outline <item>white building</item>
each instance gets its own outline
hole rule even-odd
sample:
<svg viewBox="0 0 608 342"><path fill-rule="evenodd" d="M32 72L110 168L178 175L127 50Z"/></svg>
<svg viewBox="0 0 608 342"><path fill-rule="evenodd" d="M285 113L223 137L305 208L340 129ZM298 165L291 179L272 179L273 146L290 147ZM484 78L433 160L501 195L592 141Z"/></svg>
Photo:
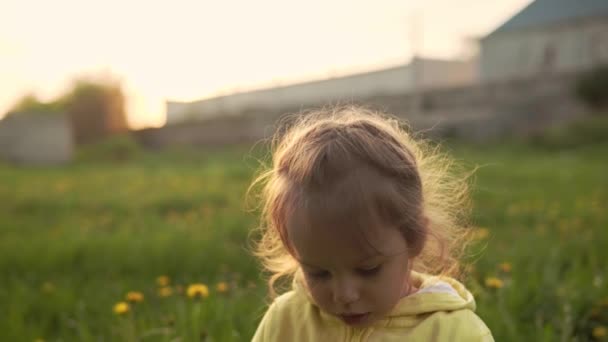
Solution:
<svg viewBox="0 0 608 342"><path fill-rule="evenodd" d="M555 72L584 70L603 63L608 63L608 0L536 0L481 40L480 75L482 81L498 81L531 76L549 72Z"/></svg>
<svg viewBox="0 0 608 342"><path fill-rule="evenodd" d="M378 95L387 95L404 94L422 88L427 89L456 86L474 83L477 79L476 71L477 67L475 61L462 61L427 59L414 58L411 63L391 68L352 75L242 93L185 103L171 101L167 102L167 124L173 124L190 120L199 120L212 117L228 115L237 115L251 109L260 110L268 109L273 110L286 108L290 109L343 101L357 100Z"/></svg>
<svg viewBox="0 0 608 342"><path fill-rule="evenodd" d="M68 162L72 159L74 152L74 142L71 124L68 116L63 113L29 112L11 113L0 121L0 160L23 164L59 164Z"/></svg>

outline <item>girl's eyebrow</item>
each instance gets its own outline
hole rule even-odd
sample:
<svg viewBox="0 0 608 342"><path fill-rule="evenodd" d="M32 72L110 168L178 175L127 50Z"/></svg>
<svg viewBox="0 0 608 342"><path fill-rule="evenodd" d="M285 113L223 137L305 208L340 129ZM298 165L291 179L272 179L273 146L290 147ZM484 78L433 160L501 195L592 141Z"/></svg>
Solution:
<svg viewBox="0 0 608 342"><path fill-rule="evenodd" d="M307 262L305 262L299 259L296 259L299 263L305 266L312 268L317 268L322 269L322 267L316 266L311 264Z"/></svg>
<svg viewBox="0 0 608 342"><path fill-rule="evenodd" d="M356 265L361 266L362 264L379 262L381 258L387 258L387 256L377 253L379 254L370 255L362 259L356 263ZM300 259L296 259L300 264L311 268L324 269L323 267L318 266L314 265L311 263L306 262Z"/></svg>
<svg viewBox="0 0 608 342"><path fill-rule="evenodd" d="M382 259L382 261L387 258L388 258L388 256L380 254L381 253L378 253L371 255L364 258L360 260L357 264L358 265L360 265L368 263L373 263L380 262L380 259Z"/></svg>

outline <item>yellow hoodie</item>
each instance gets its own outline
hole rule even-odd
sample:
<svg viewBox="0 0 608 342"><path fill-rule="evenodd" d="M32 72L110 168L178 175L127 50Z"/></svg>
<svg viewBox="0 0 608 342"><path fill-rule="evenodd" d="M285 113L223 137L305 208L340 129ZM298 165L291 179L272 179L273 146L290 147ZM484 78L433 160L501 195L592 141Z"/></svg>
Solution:
<svg viewBox="0 0 608 342"><path fill-rule="evenodd" d="M312 301L309 294L299 282L294 280L294 289L278 297L270 306L262 320L253 338L253 342L266 341L294 342L307 341L321 342L356 341L484 341L494 341L491 332L479 317L474 313L475 303L473 296L462 284L451 278L444 277L440 278L412 272L412 282L419 290L415 293L401 299L394 308L386 317L375 322L371 326L360 328L348 326L339 319L320 310Z"/></svg>

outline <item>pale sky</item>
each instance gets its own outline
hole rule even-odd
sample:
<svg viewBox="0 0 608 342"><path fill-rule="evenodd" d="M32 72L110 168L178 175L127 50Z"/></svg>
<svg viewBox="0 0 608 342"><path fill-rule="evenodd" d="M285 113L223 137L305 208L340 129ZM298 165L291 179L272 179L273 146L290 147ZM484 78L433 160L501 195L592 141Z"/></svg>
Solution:
<svg viewBox="0 0 608 342"><path fill-rule="evenodd" d="M429 57L454 58L463 55L466 38L484 36L528 4L532 0L417 0L311 0L301 1L279 0L190 0L155 1L103 0L62 0L44 1L22 0L2 0L0 4L0 118L24 93L33 92L43 100L49 100L64 92L76 76L107 71L122 79L128 98L129 123L135 128L165 124L165 100L191 101L250 89L291 83L381 68L409 62L414 44L418 54ZM417 43L412 43L413 36L417 37Z"/></svg>

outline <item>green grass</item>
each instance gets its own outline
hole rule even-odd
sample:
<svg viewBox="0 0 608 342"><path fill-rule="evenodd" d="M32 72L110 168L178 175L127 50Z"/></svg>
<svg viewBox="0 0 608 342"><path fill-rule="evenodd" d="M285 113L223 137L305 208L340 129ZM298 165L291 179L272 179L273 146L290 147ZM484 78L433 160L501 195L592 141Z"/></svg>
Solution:
<svg viewBox="0 0 608 342"><path fill-rule="evenodd" d="M33 341L39 337L47 341L171 341L181 336L183 341L199 341L205 335L208 341L249 340L264 310L266 290L257 264L247 250L248 229L257 223L254 214L244 212L244 194L256 166L254 159L245 157L247 149L233 149L229 151L138 153L130 160L98 162L85 159L66 167L30 168L0 165L0 303L0 341ZM608 214L608 144L562 150L536 149L520 145L482 146L453 145L452 154L470 166L479 165L474 190L474 223L489 230L490 236L475 248L476 262L466 284L476 294L478 313L493 331L496 341L591 341L594 328L608 325ZM130 313L121 316L113 313L113 305L124 300L127 291L141 291L145 301L132 305ZM194 300L177 291L197 282L209 285L209 298ZM170 277L175 294L164 299L157 295L156 278L162 274ZM501 289L486 288L484 279L496 276L505 282ZM219 282L228 282L230 291L221 294L214 286ZM502 271L497 266L504 261L512 265L511 273Z"/></svg>

